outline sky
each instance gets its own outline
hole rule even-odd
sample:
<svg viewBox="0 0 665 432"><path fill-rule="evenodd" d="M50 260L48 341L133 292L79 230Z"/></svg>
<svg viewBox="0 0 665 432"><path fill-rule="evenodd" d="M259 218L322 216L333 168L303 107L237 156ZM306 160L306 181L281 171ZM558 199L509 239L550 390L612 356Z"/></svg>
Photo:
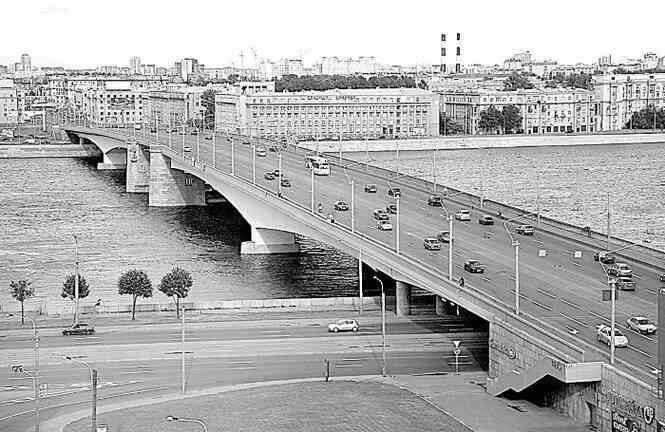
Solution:
<svg viewBox="0 0 665 432"><path fill-rule="evenodd" d="M496 64L517 52L528 50L538 59L555 59L561 63L594 62L599 56L611 54L615 57L641 57L644 52L652 51L665 56L665 2L658 0L560 0L547 2L535 0L327 0L240 0L0 0L0 64L16 63L23 52L30 53L33 66L95 67L99 65L129 66L129 57L140 56L143 62L167 66L184 57L197 58L208 67L240 65L240 52L245 51L245 66L254 64L253 49L261 59L302 58L309 64L323 56L354 57L363 55L376 57L382 64L439 64L440 33L462 33L463 64Z"/></svg>

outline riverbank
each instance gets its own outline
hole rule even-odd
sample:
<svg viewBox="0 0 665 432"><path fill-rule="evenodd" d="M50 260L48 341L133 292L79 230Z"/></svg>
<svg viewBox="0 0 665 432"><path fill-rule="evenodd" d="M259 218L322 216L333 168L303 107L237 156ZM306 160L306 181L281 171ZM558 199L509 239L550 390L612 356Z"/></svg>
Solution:
<svg viewBox="0 0 665 432"><path fill-rule="evenodd" d="M576 134L554 135L495 135L461 136L446 136L416 139L349 140L307 141L300 142L299 146L312 150L317 150L321 152L339 152L341 146L342 152L389 151L394 151L398 149L402 151L413 150L450 150L496 148L574 146L624 144L638 144L665 143L665 133L642 133L624 134Z"/></svg>
<svg viewBox="0 0 665 432"><path fill-rule="evenodd" d="M37 158L100 158L102 154L98 147L92 144L83 144L85 145L62 143L55 143L53 144L32 144L10 145L0 145L0 159Z"/></svg>

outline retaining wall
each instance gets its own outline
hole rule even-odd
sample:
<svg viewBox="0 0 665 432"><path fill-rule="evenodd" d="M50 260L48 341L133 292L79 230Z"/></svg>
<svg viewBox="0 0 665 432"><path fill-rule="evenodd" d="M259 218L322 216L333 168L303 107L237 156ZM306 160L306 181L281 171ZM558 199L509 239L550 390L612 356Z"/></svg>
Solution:
<svg viewBox="0 0 665 432"><path fill-rule="evenodd" d="M96 145L90 144L49 144L45 145L0 145L0 158L78 158L100 158L102 154Z"/></svg>

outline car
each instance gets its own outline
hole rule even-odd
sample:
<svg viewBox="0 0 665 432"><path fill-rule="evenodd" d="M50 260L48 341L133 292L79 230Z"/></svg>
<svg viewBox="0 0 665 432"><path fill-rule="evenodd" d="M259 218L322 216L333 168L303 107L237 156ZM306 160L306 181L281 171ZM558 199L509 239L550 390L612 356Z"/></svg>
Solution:
<svg viewBox="0 0 665 432"><path fill-rule="evenodd" d="M485 269L485 267L478 261L474 259L468 259L464 264L464 270L471 273L484 273Z"/></svg>
<svg viewBox="0 0 665 432"><path fill-rule="evenodd" d="M267 180L271 180L271 181L275 179L275 174L272 172L266 172L264 175L264 179Z"/></svg>
<svg viewBox="0 0 665 432"><path fill-rule="evenodd" d="M377 188L375 184L365 184L364 189L365 192L368 193L375 193L377 192Z"/></svg>
<svg viewBox="0 0 665 432"><path fill-rule="evenodd" d="M479 217L478 222L479 224L484 225L494 225L494 220L492 216L487 215L483 215Z"/></svg>
<svg viewBox="0 0 665 432"><path fill-rule="evenodd" d="M628 328L643 335L654 334L657 329L656 325L649 321L646 317L640 316L634 316L625 321Z"/></svg>
<svg viewBox="0 0 665 432"><path fill-rule="evenodd" d="M242 144L247 145L251 145L251 141L247 139L244 139L242 142Z"/></svg>
<svg viewBox="0 0 665 432"><path fill-rule="evenodd" d="M535 228L531 225L521 225L516 228L517 235L518 234L527 236L530 235L534 235L535 231Z"/></svg>
<svg viewBox="0 0 665 432"><path fill-rule="evenodd" d="M608 274L612 276L625 276L632 277L632 270L628 264L619 262L612 265L608 270Z"/></svg>
<svg viewBox="0 0 665 432"><path fill-rule="evenodd" d="M256 156L259 157L265 157L267 156L267 152L265 148L261 147L260 147L256 149Z"/></svg>
<svg viewBox="0 0 665 432"><path fill-rule="evenodd" d="M179 129L181 130L178 130L179 135L186 135L186 131L183 129Z"/></svg>
<svg viewBox="0 0 665 432"><path fill-rule="evenodd" d="M392 229L392 224L387 220L378 220L377 223L377 229L379 229L381 231L391 231Z"/></svg>
<svg viewBox="0 0 665 432"><path fill-rule="evenodd" d="M661 274L660 273L659 278L660 282L665 283L665 273Z"/></svg>
<svg viewBox="0 0 665 432"><path fill-rule="evenodd" d="M388 190L388 195L392 197L401 197L401 189L397 187L390 187Z"/></svg>
<svg viewBox="0 0 665 432"><path fill-rule="evenodd" d="M471 221L470 210L466 209L461 209L457 212L456 212L454 216L456 220L463 221Z"/></svg>
<svg viewBox="0 0 665 432"><path fill-rule="evenodd" d="M137 130L141 130L141 124L137 123L134 124L134 129Z"/></svg>
<svg viewBox="0 0 665 432"><path fill-rule="evenodd" d="M423 240L423 245L426 250L441 250L441 242L436 238L432 237L428 237Z"/></svg>
<svg viewBox="0 0 665 432"><path fill-rule="evenodd" d="M614 264L616 260L616 259L614 255L606 251L599 251L594 254L594 261L598 261L604 264Z"/></svg>
<svg viewBox="0 0 665 432"><path fill-rule="evenodd" d="M150 129L150 133L156 133L157 131L158 130L154 127L151 127Z"/></svg>
<svg viewBox="0 0 665 432"><path fill-rule="evenodd" d="M392 203L386 206L386 211L391 214L397 214L397 205Z"/></svg>
<svg viewBox="0 0 665 432"><path fill-rule="evenodd" d="M597 341L605 343L609 346L611 345L611 327L607 325L601 324L596 327ZM620 330L615 327L614 334L614 346L618 348L621 347L628 347L628 341L627 337L620 332Z"/></svg>
<svg viewBox="0 0 665 432"><path fill-rule="evenodd" d="M621 276L613 280L616 282L616 289L627 291L626 290L630 291L634 291L636 287L636 283L632 278L632 277L625 276Z"/></svg>
<svg viewBox="0 0 665 432"><path fill-rule="evenodd" d="M384 209L375 209L373 213L374 219L379 220L389 220L389 216Z"/></svg>
<svg viewBox="0 0 665 432"><path fill-rule="evenodd" d="M92 326L85 323L79 323L73 325L69 328L62 330L62 334L66 336L75 335L87 335L94 334L96 330Z"/></svg>
<svg viewBox="0 0 665 432"><path fill-rule="evenodd" d="M213 138L213 136L211 135L205 135L204 138L206 140L212 140Z"/></svg>
<svg viewBox="0 0 665 432"><path fill-rule="evenodd" d="M28 138L27 140L26 138L24 142L27 144L35 144L36 142L36 140L32 138Z"/></svg>
<svg viewBox="0 0 665 432"><path fill-rule="evenodd" d="M273 173L276 176L274 177L279 177L282 173L279 169L275 169L274 168Z"/></svg>
<svg viewBox="0 0 665 432"><path fill-rule="evenodd" d="M440 242L445 243L449 243L450 241L450 233L447 231L442 231L438 233L437 233L436 237Z"/></svg>
<svg viewBox="0 0 665 432"><path fill-rule="evenodd" d="M184 146L183 149L184 152L192 152L192 148L189 146Z"/></svg>
<svg viewBox="0 0 665 432"><path fill-rule="evenodd" d="M180 130L176 127L172 127L170 130L171 134L172 133L180 132ZM184 136L184 133L183 134Z"/></svg>
<svg viewBox="0 0 665 432"><path fill-rule="evenodd" d="M192 129L191 131L191 135L198 135L199 133L198 129Z"/></svg>
<svg viewBox="0 0 665 432"><path fill-rule="evenodd" d="M292 184L288 178L282 177L281 180L281 186L284 187L291 187L292 185Z"/></svg>
<svg viewBox="0 0 665 432"><path fill-rule="evenodd" d="M442 197L439 195L431 195L428 199L428 205L431 206L438 207L442 207L443 205Z"/></svg>
<svg viewBox="0 0 665 432"><path fill-rule="evenodd" d="M328 332L332 332L336 333L342 331L348 331L357 332L359 329L359 325L357 321L353 319L341 319L328 325Z"/></svg>
<svg viewBox="0 0 665 432"><path fill-rule="evenodd" d="M334 210L339 211L347 211L349 210L349 206L346 202L342 201L336 201L334 204Z"/></svg>

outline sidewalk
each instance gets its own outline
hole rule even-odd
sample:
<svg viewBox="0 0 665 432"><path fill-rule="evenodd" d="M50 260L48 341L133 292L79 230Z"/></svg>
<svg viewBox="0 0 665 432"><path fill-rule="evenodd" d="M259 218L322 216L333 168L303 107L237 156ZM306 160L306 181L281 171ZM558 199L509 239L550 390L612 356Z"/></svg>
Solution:
<svg viewBox="0 0 665 432"><path fill-rule="evenodd" d="M177 430L165 422L166 415L197 417L205 420L210 430L278 431L364 431L420 431L443 430L450 432L551 432L556 431L579 432L592 430L546 408L541 408L524 401L495 398L486 393L482 385L486 378L484 374L471 373L459 375L396 376L383 378L378 376L338 377L326 385L321 378L280 381L234 385L195 391L184 396L179 393L102 405L98 409L98 424L107 424L111 430L131 430L135 432L161 430ZM89 430L89 410L85 409L51 419L42 424L42 432L76 432ZM232 398L223 394L234 391Z"/></svg>

